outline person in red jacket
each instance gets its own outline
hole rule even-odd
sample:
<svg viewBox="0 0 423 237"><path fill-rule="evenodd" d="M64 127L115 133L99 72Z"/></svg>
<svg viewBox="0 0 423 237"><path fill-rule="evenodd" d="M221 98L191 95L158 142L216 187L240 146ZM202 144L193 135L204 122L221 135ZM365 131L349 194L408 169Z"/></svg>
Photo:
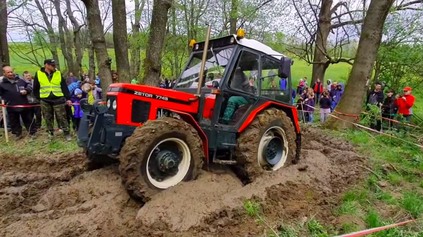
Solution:
<svg viewBox="0 0 423 237"><path fill-rule="evenodd" d="M322 93L323 93L323 85L320 80L320 78L317 78L316 82L314 83L312 87L315 95L315 104L318 104Z"/></svg>
<svg viewBox="0 0 423 237"><path fill-rule="evenodd" d="M411 121L412 113L412 105L413 107L415 100L415 98L412 94L411 96L412 88L407 86L407 87L404 88L403 91L404 92L402 96L398 95L396 97L396 104L398 108L398 114L400 114L405 118L407 122L410 122Z"/></svg>

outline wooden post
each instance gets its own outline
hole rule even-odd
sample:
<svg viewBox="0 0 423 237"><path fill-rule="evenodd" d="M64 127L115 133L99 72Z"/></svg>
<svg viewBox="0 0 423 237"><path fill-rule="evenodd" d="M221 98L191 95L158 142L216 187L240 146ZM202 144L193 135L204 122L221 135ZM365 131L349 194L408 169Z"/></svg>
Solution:
<svg viewBox="0 0 423 237"><path fill-rule="evenodd" d="M199 78L197 92L197 96L200 96L201 94L201 90L203 82L204 76L204 70L207 59L208 48L210 37L211 29L211 25L209 24L208 26L206 38L204 45L204 47L202 59L200 67Z"/></svg>
<svg viewBox="0 0 423 237"><path fill-rule="evenodd" d="M1 100L2 108L3 119L4 127L6 142L7 144L9 141L8 134L7 121L6 114L6 110L4 100Z"/></svg>

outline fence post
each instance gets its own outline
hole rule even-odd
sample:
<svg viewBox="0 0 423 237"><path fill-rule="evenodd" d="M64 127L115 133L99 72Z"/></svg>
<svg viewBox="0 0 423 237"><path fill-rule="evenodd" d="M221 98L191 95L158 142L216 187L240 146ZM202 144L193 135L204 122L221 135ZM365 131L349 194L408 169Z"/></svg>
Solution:
<svg viewBox="0 0 423 237"><path fill-rule="evenodd" d="M1 100L2 109L3 119L4 127L6 142L7 143L9 142L8 133L7 121L6 114L6 110L4 100Z"/></svg>

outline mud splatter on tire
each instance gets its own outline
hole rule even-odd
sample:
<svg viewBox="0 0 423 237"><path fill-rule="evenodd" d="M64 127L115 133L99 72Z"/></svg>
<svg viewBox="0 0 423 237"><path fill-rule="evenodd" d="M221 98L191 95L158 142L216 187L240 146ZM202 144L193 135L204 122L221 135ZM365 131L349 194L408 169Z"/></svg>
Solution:
<svg viewBox="0 0 423 237"><path fill-rule="evenodd" d="M252 182L258 177L265 172L265 169L258 164L257 156L259 152L259 146L260 140L268 128L275 126L282 128L286 136L288 143L288 154L285 166L289 165L294 161L296 154L296 145L295 141L296 137L295 130L290 118L282 111L274 108L268 109L259 114L244 132L239 137L237 141L237 146L235 155L244 168L247 181Z"/></svg>
<svg viewBox="0 0 423 237"><path fill-rule="evenodd" d="M191 163L188 172L183 180L188 181L196 178L202 166L204 158L204 154L202 146L202 142L196 130L189 124L184 121L171 118L165 117L160 119L147 121L142 127L137 127L132 136L128 137L122 150L119 158L120 162L119 168L123 183L130 196L139 201L145 203L150 200L150 197L161 190L151 184L147 177L146 171L147 161L151 152L158 143L165 139L174 137L185 141L189 148L191 156Z"/></svg>

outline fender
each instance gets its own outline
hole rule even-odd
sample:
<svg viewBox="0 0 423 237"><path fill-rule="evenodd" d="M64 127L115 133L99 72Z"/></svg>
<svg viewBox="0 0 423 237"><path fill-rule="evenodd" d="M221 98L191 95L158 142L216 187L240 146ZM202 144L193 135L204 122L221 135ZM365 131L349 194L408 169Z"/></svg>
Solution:
<svg viewBox="0 0 423 237"><path fill-rule="evenodd" d="M208 143L208 139L206 135L200 126L191 114L175 110L170 109L166 109L181 116L182 119L193 126L198 133L203 142L203 148L205 156L205 160L207 164L209 161L209 154Z"/></svg>
<svg viewBox="0 0 423 237"><path fill-rule="evenodd" d="M290 112L291 114L287 113L287 115L291 118L297 133L298 135L300 132L300 126L298 120L298 116L297 112L296 107L287 105L282 103L278 103L273 101L266 101L266 102L262 104L253 110L247 117L238 130L239 133L243 132L252 122L256 117L259 113L270 107L274 106L275 107L282 107L285 112Z"/></svg>

